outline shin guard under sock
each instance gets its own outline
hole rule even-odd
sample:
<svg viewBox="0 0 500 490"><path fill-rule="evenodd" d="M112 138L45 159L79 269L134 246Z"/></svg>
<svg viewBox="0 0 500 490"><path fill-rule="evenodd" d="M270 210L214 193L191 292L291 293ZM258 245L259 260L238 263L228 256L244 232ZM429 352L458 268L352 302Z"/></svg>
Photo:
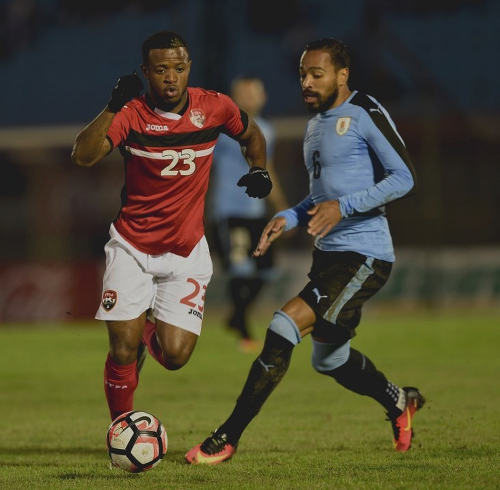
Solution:
<svg viewBox="0 0 500 490"><path fill-rule="evenodd" d="M119 415L133 409L133 396L138 383L138 377L136 368L137 360L130 364L124 365L117 364L108 353L104 371L104 389L112 421Z"/></svg>
<svg viewBox="0 0 500 490"><path fill-rule="evenodd" d="M348 360L341 366L331 371L323 373L332 377L340 384L346 388L356 393L372 397L382 405L387 411L389 416L397 416L402 412L399 406L401 403L401 390L395 385L388 380L382 372L378 371L372 361L360 352L351 348Z"/></svg>
<svg viewBox="0 0 500 490"><path fill-rule="evenodd" d="M265 401L284 376L289 366L294 344L269 329L266 335L265 343L262 352L252 365L247 380L231 415L217 431L219 433L226 433L230 443L236 445L243 431L260 410Z"/></svg>

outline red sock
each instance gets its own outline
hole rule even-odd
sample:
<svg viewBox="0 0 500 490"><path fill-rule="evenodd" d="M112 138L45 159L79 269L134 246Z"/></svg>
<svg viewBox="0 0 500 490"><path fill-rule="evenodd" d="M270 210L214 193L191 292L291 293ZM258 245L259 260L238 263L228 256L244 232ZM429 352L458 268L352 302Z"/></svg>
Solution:
<svg viewBox="0 0 500 490"><path fill-rule="evenodd" d="M146 345L151 356L159 362L163 366L168 369L164 359L162 350L159 344L156 334L156 328L154 324L148 320L147 320L143 331L142 340Z"/></svg>
<svg viewBox="0 0 500 490"><path fill-rule="evenodd" d="M122 413L133 410L133 400L134 392L138 384L138 377L136 367L137 361L127 365L119 365L108 355L105 365L104 376L104 389L112 421Z"/></svg>

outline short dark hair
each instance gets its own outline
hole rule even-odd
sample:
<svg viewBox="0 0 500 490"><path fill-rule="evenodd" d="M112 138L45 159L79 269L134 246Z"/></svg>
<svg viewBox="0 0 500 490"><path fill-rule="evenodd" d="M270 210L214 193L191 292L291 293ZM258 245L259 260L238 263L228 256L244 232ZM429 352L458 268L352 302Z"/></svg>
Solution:
<svg viewBox="0 0 500 490"><path fill-rule="evenodd" d="M337 70L344 68L350 68L351 60L347 46L341 41L334 38L321 38L323 39L316 40L309 43L305 46L304 51L321 50L327 51L330 55L333 64Z"/></svg>
<svg viewBox="0 0 500 490"><path fill-rule="evenodd" d="M173 32L169 31L161 31L152 35L147 39L144 42L142 46L142 53L143 63L146 64L148 60L148 55L150 50L155 49L174 49L180 47L184 47L188 53L189 57L189 49L187 44L185 40L179 35Z"/></svg>

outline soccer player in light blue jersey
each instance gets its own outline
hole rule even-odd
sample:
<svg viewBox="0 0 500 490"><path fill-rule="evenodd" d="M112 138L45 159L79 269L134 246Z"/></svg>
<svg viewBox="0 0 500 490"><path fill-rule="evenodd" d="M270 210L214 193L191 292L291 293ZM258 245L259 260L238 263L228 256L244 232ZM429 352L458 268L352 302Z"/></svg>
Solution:
<svg viewBox="0 0 500 490"><path fill-rule="evenodd" d="M407 451L411 445L413 415L426 401L416 387L400 387L390 381L379 371L368 357L350 346L350 342L360 321L362 305L382 287L389 277L394 257L392 242L384 207L388 203L406 195L415 187L415 174L405 146L386 110L371 96L348 89L350 59L344 43L328 38L309 43L302 54L299 71L303 96L308 109L316 115L309 121L304 140L304 158L310 181L310 193L302 202L277 214L265 227L255 253L256 257L265 254L271 243L284 232L296 226L304 226L315 239L310 279L302 291L275 313L268 329L263 350L252 366L246 382L231 415L211 436L188 452L185 458L192 463L216 464L230 458L235 452L242 433L287 371L294 347L308 334L312 335L312 365L317 372L331 377L338 383L353 392L373 398L384 408L392 425L394 449L401 452Z"/></svg>
<svg viewBox="0 0 500 490"><path fill-rule="evenodd" d="M261 233L269 218L268 211L269 203L275 211L287 206L282 190L272 168L272 157L274 149L275 132L272 124L260 115L267 99L264 83L258 78L246 76L234 79L231 85L231 95L235 103L252 118L256 121L266 140L267 158L267 168L272 178L274 188L266 201L252 198L235 185L248 166L240 145L228 136L221 134L215 148L213 168L211 178L211 217L215 225L215 241L228 277L228 296L230 304L230 311L226 325L239 335L239 348L245 352L259 352L261 343L254 340L249 326L248 317L249 309L257 298L263 287L274 275L272 252L258 257L251 256L258 243Z"/></svg>

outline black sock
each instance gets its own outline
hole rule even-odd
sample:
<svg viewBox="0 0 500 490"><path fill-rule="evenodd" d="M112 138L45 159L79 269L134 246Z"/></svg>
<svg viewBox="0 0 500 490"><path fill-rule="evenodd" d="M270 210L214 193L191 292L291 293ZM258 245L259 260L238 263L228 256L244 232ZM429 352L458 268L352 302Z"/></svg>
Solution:
<svg viewBox="0 0 500 490"><path fill-rule="evenodd" d="M268 397L281 380L288 369L294 345L286 339L268 329L262 353L252 365L244 387L230 416L218 429L217 433L226 433L228 440L231 444L236 445L241 435L249 423L257 414Z"/></svg>
<svg viewBox="0 0 500 490"><path fill-rule="evenodd" d="M229 324L231 327L239 332L242 338L250 339L251 337L247 323L247 310L259 293L264 283L261 278L234 277L229 282L229 294L231 298L233 306L233 310L229 320Z"/></svg>
<svg viewBox="0 0 500 490"><path fill-rule="evenodd" d="M323 373L332 377L340 384L346 388L356 393L372 397L382 405L387 411L389 417L394 417L402 414L402 409L398 407L398 401L400 401L400 392L399 388L388 380L382 372L378 371L372 361L360 352L351 348L349 357L346 363L339 367L331 371Z"/></svg>

